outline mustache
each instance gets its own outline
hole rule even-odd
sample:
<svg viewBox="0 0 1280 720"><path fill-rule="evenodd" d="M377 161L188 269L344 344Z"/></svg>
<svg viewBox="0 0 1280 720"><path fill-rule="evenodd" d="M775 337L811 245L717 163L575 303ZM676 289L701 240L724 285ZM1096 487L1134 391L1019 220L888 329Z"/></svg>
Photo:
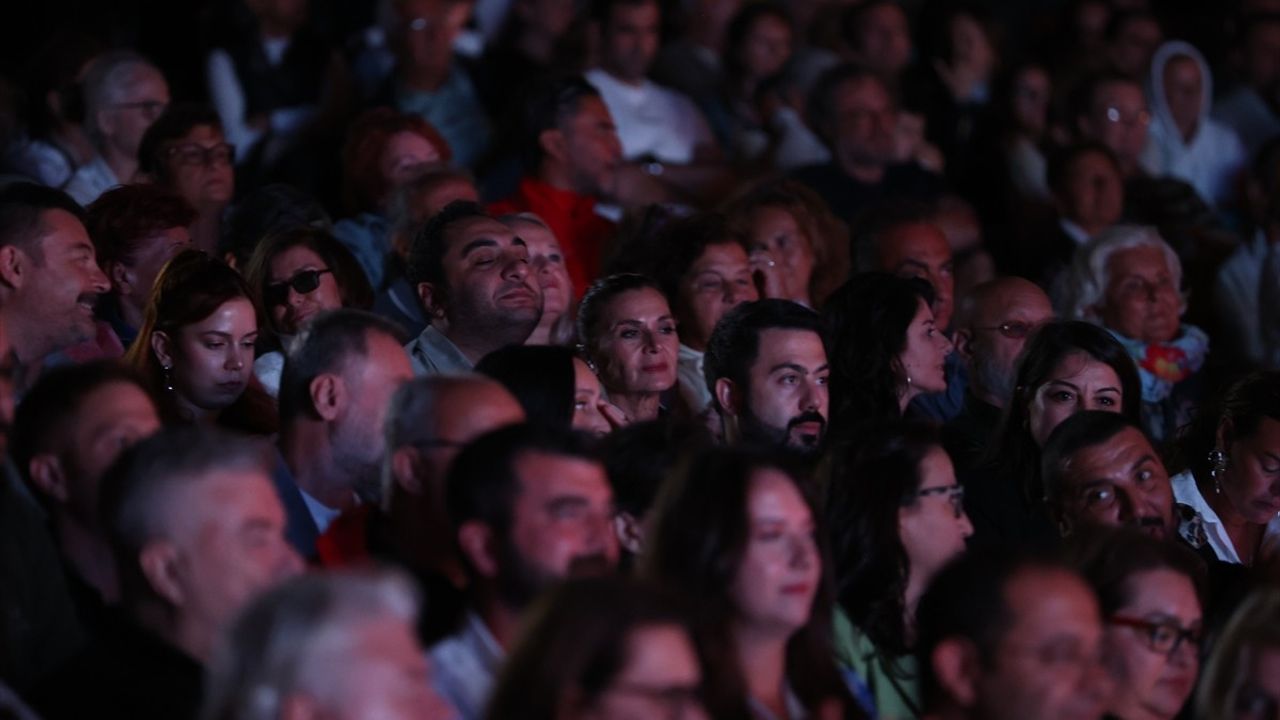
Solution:
<svg viewBox="0 0 1280 720"><path fill-rule="evenodd" d="M1162 518L1154 516L1145 516L1136 519L1135 525L1141 528L1155 527L1163 528L1165 523Z"/></svg>
<svg viewBox="0 0 1280 720"><path fill-rule="evenodd" d="M788 432L800 424L809 423L816 423L820 425L821 430L825 430L826 420L821 414L815 411L807 411L790 419L787 426Z"/></svg>

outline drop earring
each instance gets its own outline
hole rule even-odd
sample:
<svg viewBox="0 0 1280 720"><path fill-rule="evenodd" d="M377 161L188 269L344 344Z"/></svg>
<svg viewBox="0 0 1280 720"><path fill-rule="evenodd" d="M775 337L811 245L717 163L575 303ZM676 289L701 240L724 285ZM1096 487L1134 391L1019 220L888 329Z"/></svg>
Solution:
<svg viewBox="0 0 1280 720"><path fill-rule="evenodd" d="M172 366L168 365L162 365L163 383L164 390L168 392L173 392L174 389L172 383Z"/></svg>
<svg viewBox="0 0 1280 720"><path fill-rule="evenodd" d="M1216 449L1209 452L1208 456L1208 460L1211 465L1210 471L1210 475L1213 480L1215 494L1222 494L1221 479L1227 467L1228 461L1226 454L1221 450Z"/></svg>

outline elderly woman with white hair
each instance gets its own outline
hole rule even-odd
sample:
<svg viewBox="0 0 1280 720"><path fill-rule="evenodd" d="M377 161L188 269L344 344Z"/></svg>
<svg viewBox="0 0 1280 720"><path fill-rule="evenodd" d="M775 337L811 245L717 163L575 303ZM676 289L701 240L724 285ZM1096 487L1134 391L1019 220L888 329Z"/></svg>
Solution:
<svg viewBox="0 0 1280 720"><path fill-rule="evenodd" d="M200 717L204 720L272 720L322 717L337 720L446 720L453 715L432 688L430 668L413 629L420 603L407 578L390 571L360 570L300 576L268 592L250 604L230 626L207 669L205 703Z"/></svg>
<svg viewBox="0 0 1280 720"><path fill-rule="evenodd" d="M1109 330L1129 352L1139 371L1142 387L1144 427L1158 441L1172 440L1176 430L1188 422L1198 394L1198 374L1204 365L1209 347L1208 336L1200 329L1180 321L1187 304L1181 291L1182 271L1180 259L1154 228L1119 224L1079 248L1074 256L1070 304L1062 314L1099 324Z"/></svg>

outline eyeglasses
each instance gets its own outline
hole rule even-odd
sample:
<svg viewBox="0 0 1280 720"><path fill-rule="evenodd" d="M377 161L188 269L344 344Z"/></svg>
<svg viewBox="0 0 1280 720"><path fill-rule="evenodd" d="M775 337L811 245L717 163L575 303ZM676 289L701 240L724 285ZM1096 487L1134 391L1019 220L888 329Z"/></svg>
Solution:
<svg viewBox="0 0 1280 720"><path fill-rule="evenodd" d="M1134 628L1140 630L1147 645L1155 653L1172 655L1185 640L1198 648L1201 638L1201 631L1197 629L1183 628L1172 620L1156 621L1124 616L1112 616L1107 620L1110 624Z"/></svg>
<svg viewBox="0 0 1280 720"><path fill-rule="evenodd" d="M1145 110L1135 113L1127 115L1123 114L1119 108L1113 107L1107 107L1105 111L1106 120L1110 123L1115 124L1123 124L1130 127L1141 125L1145 126L1149 124L1151 119L1150 114Z"/></svg>
<svg viewBox="0 0 1280 720"><path fill-rule="evenodd" d="M1017 321L1010 321L994 326L975 327L976 330L993 330L998 332L1004 337L1010 339L1019 340L1025 338L1038 327L1038 325Z"/></svg>
<svg viewBox="0 0 1280 720"><path fill-rule="evenodd" d="M202 166L206 167L218 164L231 164L235 154L235 146L225 142L208 147L193 143L172 146L166 150L167 157L175 158L180 166Z"/></svg>
<svg viewBox="0 0 1280 720"><path fill-rule="evenodd" d="M158 117L168 106L168 102L149 100L121 103L117 103L111 106L116 109L124 109L139 110L148 117L153 118Z"/></svg>
<svg viewBox="0 0 1280 720"><path fill-rule="evenodd" d="M965 493L963 485L958 484L941 486L923 489L916 492L916 496L921 498L931 496L945 496L952 505L957 520L962 517L964 513L964 507L963 502Z"/></svg>
<svg viewBox="0 0 1280 720"><path fill-rule="evenodd" d="M272 283L265 288L264 295L264 303L269 307L273 307L286 304L288 300L288 292L290 288L299 294L304 295L311 293L319 287L321 275L332 273L331 269L320 269L318 270L305 270L297 273L284 282Z"/></svg>

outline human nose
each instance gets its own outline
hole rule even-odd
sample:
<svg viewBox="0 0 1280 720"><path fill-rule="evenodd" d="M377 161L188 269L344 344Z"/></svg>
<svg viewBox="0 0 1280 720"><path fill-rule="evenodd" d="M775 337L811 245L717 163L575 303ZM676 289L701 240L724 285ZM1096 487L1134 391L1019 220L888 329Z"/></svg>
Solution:
<svg viewBox="0 0 1280 720"><path fill-rule="evenodd" d="M224 365L224 368L228 370L239 371L245 366L244 356L246 352L238 342L233 342L228 344L228 351Z"/></svg>
<svg viewBox="0 0 1280 720"><path fill-rule="evenodd" d="M814 563L817 552L813 537L807 534L795 534L791 536L790 549L790 557L791 565L798 569L807 569Z"/></svg>
<svg viewBox="0 0 1280 720"><path fill-rule="evenodd" d="M504 271L504 276L509 279L522 281L528 277L530 270L530 263L527 257L512 254L509 258Z"/></svg>
<svg viewBox="0 0 1280 720"><path fill-rule="evenodd" d="M807 411L816 411L820 406L822 398L825 396L825 386L821 385L815 380L807 380L803 386L803 394L801 398L801 408Z"/></svg>
<svg viewBox="0 0 1280 720"><path fill-rule="evenodd" d="M98 294L104 294L110 290L110 282L96 261L92 262L89 274L88 283L91 291Z"/></svg>

